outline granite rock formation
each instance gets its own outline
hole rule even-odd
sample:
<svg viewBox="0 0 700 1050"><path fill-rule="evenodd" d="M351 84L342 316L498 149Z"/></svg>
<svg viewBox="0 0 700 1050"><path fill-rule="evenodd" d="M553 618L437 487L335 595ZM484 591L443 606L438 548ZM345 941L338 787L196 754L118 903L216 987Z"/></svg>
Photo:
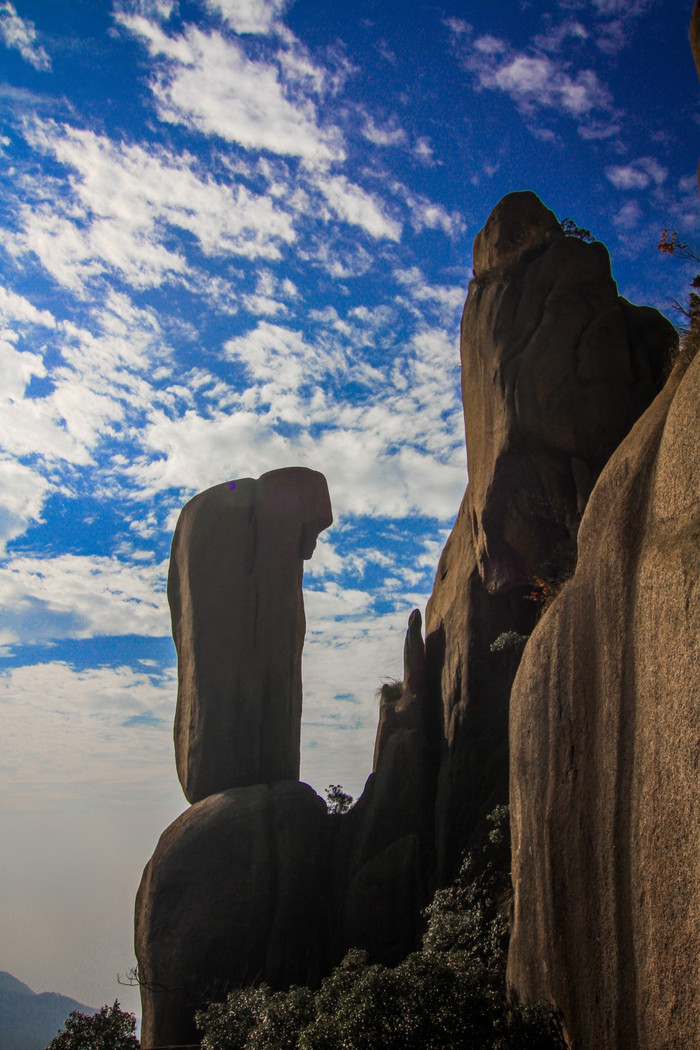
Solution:
<svg viewBox="0 0 700 1050"><path fill-rule="evenodd" d="M698 330L692 331L665 387L609 461L593 491L580 527L577 571L537 627L526 648L511 695L511 822L513 841L514 923L507 974L513 995L526 1002L546 998L560 1011L571 1050L668 1050L697 1044L700 1037L700 809L699 804L700 706L700 354L691 359ZM691 46L700 75L700 3L695 2L690 29Z"/></svg>
<svg viewBox="0 0 700 1050"><path fill-rule="evenodd" d="M700 812L698 805L700 678L698 643L700 636L700 356L681 379L679 369L609 462L592 494L579 533L579 558L575 575L539 623L526 648L511 696L511 809L515 919L509 962L509 980L516 994L525 1000L549 999L561 1010L572 1047L580 1050L684 1047L700 1035Z"/></svg>
<svg viewBox="0 0 700 1050"><path fill-rule="evenodd" d="M684 666L666 709L659 714L660 676L673 674L672 631L684 653L689 642L689 547L673 530L680 517L689 529L691 508L682 494L693 490L690 393L661 424L658 406L668 404L678 373L657 400L677 337L658 311L633 306L618 296L605 247L565 236L553 213L532 193L514 193L498 204L474 244L474 271L462 323L461 348L469 484L454 528L442 555L426 616L425 645L418 610L409 619L402 682L382 688L373 773L352 811L331 816L311 789L298 783L301 686L299 664L305 624L300 590L302 561L331 517L325 480L310 470L281 471L210 489L185 507L175 535L169 593L180 666L176 742L179 776L193 806L165 832L143 876L137 904L137 951L143 988L145 1047L194 1040L193 1013L201 1000L223 995L229 987L265 980L275 986L316 983L351 947L367 948L373 960L395 964L419 944L422 910L436 885L449 882L493 807L509 799L509 697L524 647L527 655L518 679L513 752L519 899L510 978L517 995L551 997L572 1018L583 1006L595 1013L585 987L597 988L598 974L575 973L585 990L573 992L571 971L545 975L531 960L540 947L548 965L560 966L565 953L553 933L570 876L589 895L570 907L567 953L581 931L583 962L611 974L619 995L648 994L649 975L665 950L659 914L630 874L639 857L650 857L650 887L657 891L659 842L688 870L688 795L674 788L659 809L665 828L634 800L660 780L668 746L686 747L691 696L683 700ZM615 921L621 959L636 954L633 987L611 953L599 961L590 931L575 925L596 898L583 864L595 856L613 903L601 903L600 922ZM570 865L554 869L537 853L538 820L555 822L563 815L576 821ZM615 689L633 690L632 674L643 677L638 712L615 704ZM572 593L582 597L562 635L543 642ZM658 897L669 915L691 886L685 874ZM690 918L672 945L688 966ZM580 539L580 568L537 627L544 607L575 569ZM610 690L607 713L600 714L592 697L597 684ZM668 620L645 657L646 635L659 615ZM573 663L562 654L579 631L583 642ZM670 584L668 610L656 593L656 575ZM585 732L592 727L607 751L599 758ZM568 848L565 821L548 850ZM604 558L593 554L598 530L610 545ZM638 837L648 851L614 850ZM555 684L570 719L562 729ZM679 440L687 443L685 459L669 452ZM654 933L636 935L648 918ZM656 1000L670 992L663 979Z"/></svg>
<svg viewBox="0 0 700 1050"><path fill-rule="evenodd" d="M356 806L339 821L335 836L333 882L336 905L332 926L334 930L334 957L339 960L350 947L364 948L373 960L393 966L417 947L422 930L421 913L434 890L434 817L433 806L436 769L436 720L425 691L424 647L420 611L412 611L405 640L403 681L382 686L372 774Z"/></svg>
<svg viewBox="0 0 700 1050"><path fill-rule="evenodd" d="M328 845L327 805L306 785L299 784L301 704L301 657L305 628L301 583L304 559L311 558L319 532L331 524L332 514L325 477L305 468L287 468L217 486L194 497L181 512L173 540L168 589L178 661L178 698L175 722L175 748L179 778L192 806L166 830L145 870L136 900L135 941L142 995L142 1046L151 1047L197 1042L194 1011L230 988L264 980L276 987L319 980L327 965L327 906L325 898Z"/></svg>
<svg viewBox="0 0 700 1050"><path fill-rule="evenodd" d="M670 352L677 340L671 325L654 309L633 306L618 295L605 246L565 236L557 219L532 192L511 193L496 206L474 243L474 270L461 326L462 389L470 479L455 527L442 554L426 616L426 671L429 691L442 700L444 745L436 810L440 879L451 878L474 829L493 806L508 799L508 697L521 650L498 644L505 634L528 636L549 592L573 570L579 522L590 492L607 459L663 385Z"/></svg>
<svg viewBox="0 0 700 1050"><path fill-rule="evenodd" d="M178 697L175 724L175 747L178 774L188 801L195 802L230 788L298 778L302 697L301 658L305 628L302 586L303 560L312 556L318 534L333 522L325 477L307 468L287 468L213 487L194 497L182 510L173 539L168 587L174 638L178 654Z"/></svg>
<svg viewBox="0 0 700 1050"><path fill-rule="evenodd" d="M190 807L164 832L144 872L137 898L136 950L142 987L142 1046L147 1047L197 1043L201 1037L194 1023L194 1012L210 1001L224 997L229 989L266 981L275 988L318 981L326 966L326 884L323 876L328 834L326 805L309 786L291 780L230 790L210 796Z"/></svg>

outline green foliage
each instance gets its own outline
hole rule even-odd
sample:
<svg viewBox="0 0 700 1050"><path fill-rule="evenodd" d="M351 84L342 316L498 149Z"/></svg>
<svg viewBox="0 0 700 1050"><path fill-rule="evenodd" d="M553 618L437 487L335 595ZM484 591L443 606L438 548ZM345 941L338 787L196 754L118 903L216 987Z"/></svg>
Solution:
<svg viewBox="0 0 700 1050"><path fill-rule="evenodd" d="M687 307L675 299L670 300L670 305L684 319L684 323L676 326L680 336L678 359L686 368L700 349L700 295L696 289L700 289L700 273L692 278ZM664 229L660 241L657 246L660 252L688 261L700 262L700 251L692 246L678 240L678 232L674 231L669 237L668 229Z"/></svg>
<svg viewBox="0 0 700 1050"><path fill-rule="evenodd" d="M515 631L511 630L500 633L489 648L491 652L514 653L520 654L524 649L528 636L522 635Z"/></svg>
<svg viewBox="0 0 700 1050"><path fill-rule="evenodd" d="M565 235L569 237L573 237L589 243L596 241L590 230L579 226L571 218L567 217L561 220L560 225Z"/></svg>
<svg viewBox="0 0 700 1050"><path fill-rule="evenodd" d="M427 925L422 948L393 968L370 963L366 952L353 948L315 993L299 987L273 994L267 986L231 992L225 1003L215 1004L196 1016L204 1035L203 1047L208 1050L440 1050L550 1050L562 1046L555 1020L547 1007L523 1008L508 1006L505 985L510 898L508 806L500 806L490 816L482 847L468 855L454 884L437 892L426 913Z"/></svg>
<svg viewBox="0 0 700 1050"><path fill-rule="evenodd" d="M138 1050L139 1041L135 1034L136 1020L134 1015L121 1010L119 1002L115 1000L113 1006L104 1005L96 1014L90 1016L78 1011L72 1012L65 1021L64 1029L48 1044L47 1050Z"/></svg>
<svg viewBox="0 0 700 1050"><path fill-rule="evenodd" d="M341 814L347 812L352 808L354 800L352 796L344 791L340 785L335 785L331 784L325 790L326 802L329 813L334 814Z"/></svg>
<svg viewBox="0 0 700 1050"><path fill-rule="evenodd" d="M314 995L308 988L293 987L287 992L272 992L267 984L254 988L237 989L229 994L225 1002L212 1004L205 1010L197 1014L197 1024L205 1034L202 1043L204 1050L293 1050L297 1045L298 1033L314 1019Z"/></svg>

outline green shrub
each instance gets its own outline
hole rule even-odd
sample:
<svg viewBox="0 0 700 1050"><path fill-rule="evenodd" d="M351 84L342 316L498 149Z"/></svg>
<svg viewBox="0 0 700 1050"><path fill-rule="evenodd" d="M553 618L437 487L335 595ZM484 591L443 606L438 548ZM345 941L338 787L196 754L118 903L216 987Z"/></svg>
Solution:
<svg viewBox="0 0 700 1050"><path fill-rule="evenodd" d="M121 1010L119 1002L115 1001L112 1007L106 1005L93 1015L87 1015L79 1011L72 1012L65 1021L64 1028L48 1045L47 1050L138 1050L139 1041L135 1034L136 1020L135 1015Z"/></svg>
<svg viewBox="0 0 700 1050"><path fill-rule="evenodd" d="M454 883L436 893L425 913L427 925L421 949L393 968L370 963L366 951L352 949L315 992L300 987L273 994L267 986L231 992L225 1003L215 1004L197 1015L205 1050L469 1050L553 1050L562 1046L556 1020L546 1006L526 1008L508 1005L505 984L511 892L509 870L510 851L508 806L500 806L490 815L483 845L468 854Z"/></svg>

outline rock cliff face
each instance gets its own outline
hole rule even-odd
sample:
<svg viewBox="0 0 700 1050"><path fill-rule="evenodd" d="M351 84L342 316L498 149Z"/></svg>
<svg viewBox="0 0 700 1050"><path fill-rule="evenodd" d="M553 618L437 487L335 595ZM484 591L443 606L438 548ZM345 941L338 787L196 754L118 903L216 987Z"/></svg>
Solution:
<svg viewBox="0 0 700 1050"><path fill-rule="evenodd" d="M302 700L301 659L305 629L302 584L303 559L311 558L318 534L333 522L326 480L319 472L301 468L289 468L216 486L196 496L183 508L173 539L168 586L174 638L178 654L178 698L175 721L175 746L178 775L190 803L230 788L298 778Z"/></svg>
<svg viewBox="0 0 700 1050"><path fill-rule="evenodd" d="M578 565L574 576L540 622L526 648L511 695L511 823L513 839L514 924L507 974L513 994L524 1001L548 999L560 1010L571 1050L668 1050L697 1044L700 1037L700 806L700 652L700 354L688 366L688 344L665 387L611 458L593 491L580 527ZM700 3L695 3L690 29L691 45L700 75Z"/></svg>
<svg viewBox="0 0 700 1050"><path fill-rule="evenodd" d="M612 458L594 490L580 528L577 573L539 623L526 648L511 696L511 809L515 919L508 975L514 991L525 1000L550 999L560 1010L575 1050L684 1047L700 1036L700 812L698 802L700 681L698 642L700 635L700 356L682 378L676 373Z"/></svg>
<svg viewBox="0 0 700 1050"><path fill-rule="evenodd" d="M496 206L474 243L474 270L461 327L462 389L470 480L454 530L442 555L426 616L427 688L443 702L444 750L437 801L438 851L441 878L450 877L476 825L496 803L508 801L508 697L519 654L517 643L498 643L504 634L528 636L548 592L573 570L579 522L593 485L609 456L660 389L675 335L669 323L654 309L635 307L618 296L605 246L565 236L554 214L531 192L509 194Z"/></svg>

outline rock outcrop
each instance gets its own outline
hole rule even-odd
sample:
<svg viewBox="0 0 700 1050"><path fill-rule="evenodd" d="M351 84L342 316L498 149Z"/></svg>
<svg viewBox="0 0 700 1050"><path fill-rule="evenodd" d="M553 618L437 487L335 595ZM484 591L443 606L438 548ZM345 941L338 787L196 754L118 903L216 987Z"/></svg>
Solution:
<svg viewBox="0 0 700 1050"><path fill-rule="evenodd" d="M404 680L382 687L374 757L374 769L356 806L339 821L335 836L333 882L336 904L333 923L336 960L351 947L367 949L372 959L393 966L418 946L422 929L421 913L434 890L434 799L437 762L437 721L425 690L424 646L420 611L414 610L410 616L404 647Z"/></svg>
<svg viewBox="0 0 700 1050"><path fill-rule="evenodd" d="M547 594L574 569L578 528L587 499L607 459L662 386L671 350L677 340L671 325L655 309L635 307L618 295L605 246L565 236L557 219L532 192L510 193L496 207L474 242L474 270L461 326L462 390L470 480L455 527L442 555L426 616L426 653L428 689L443 700L444 755L436 804L440 878L450 878L473 831L486 812L508 797L508 699L520 647L498 644L504 634L528 636Z"/></svg>
<svg viewBox="0 0 700 1050"><path fill-rule="evenodd" d="M182 511L173 540L168 589L178 661L178 698L175 722L175 750L179 777L191 806L164 832L145 870L136 900L135 941L142 995L142 1046L149 1047L194 1043L200 1038L194 1023L195 1011L233 988L265 980L274 987L317 982L327 967L329 906L326 900L329 843L327 805L306 785L298 783L302 694L301 661L305 624L301 585L304 559L311 558L319 532L331 524L332 514L325 477L305 468L287 468L217 486L196 496Z"/></svg>
<svg viewBox="0 0 700 1050"><path fill-rule="evenodd" d="M547 999L560 1011L571 1050L673 1050L700 1042L700 779L700 358L695 325L665 387L611 458L594 489L580 527L577 572L542 619L527 646L511 696L511 822L513 842L514 926L509 950L508 977L513 994L524 1001ZM695 2L690 29L691 45L700 75L700 3Z"/></svg>
<svg viewBox="0 0 700 1050"><path fill-rule="evenodd" d="M509 960L509 980L516 994L526 1001L549 999L560 1011L575 1050L653 1050L691 1045L700 1035L700 811L698 804L700 681L698 642L700 638L700 359L696 358L683 379L676 373L609 462L593 492L579 532L578 570L538 625L525 650L511 696L511 810L515 920Z"/></svg>
<svg viewBox="0 0 700 1050"><path fill-rule="evenodd" d="M692 970L697 944L697 731L691 719L699 701L687 661L697 627L698 370L674 374L660 395L676 340L672 326L655 310L633 306L617 295L605 246L566 236L553 213L528 192L510 194L495 208L474 244L474 274L462 319L461 354L469 482L454 528L442 555L426 616L425 646L417 609L408 621L402 681L382 688L372 776L349 813L329 816L321 799L298 781L302 635L301 564L332 517L324 477L298 467L216 487L195 498L183 511L174 539L169 591L179 663L176 745L178 773L192 806L163 834L138 891L136 941L144 1003L143 1046L193 1042L195 1008L233 987L264 980L276 987L315 983L352 947L366 948L373 960L396 964L420 942L421 912L436 885L452 881L464 852L481 834L487 813L500 803L512 795L516 886L516 925L510 964L511 988L524 999L548 998L561 1009L576 1050L670 1047L688 1026L699 991ZM664 969L672 957L683 970L671 980ZM642 1035L665 1032L666 1044Z"/></svg>
<svg viewBox="0 0 700 1050"><path fill-rule="evenodd" d="M305 627L302 587L303 560L312 556L318 534L333 522L326 480L319 472L303 468L286 468L263 474L257 481L249 478L218 485L194 497L182 510L173 539L168 587L174 638L178 654L178 697L175 724L175 747L178 774L187 799L193 803L230 788L298 778L302 698L301 659Z"/></svg>
<svg viewBox="0 0 700 1050"><path fill-rule="evenodd" d="M194 1012L213 1000L224 998L229 989L266 981L276 988L318 982L327 964L325 856L328 848L327 806L309 786L291 780L236 789L216 794L190 807L163 834L144 872L137 898L136 946L143 1005L142 1046L149 1047L199 1042L201 1036L194 1023Z"/></svg>

